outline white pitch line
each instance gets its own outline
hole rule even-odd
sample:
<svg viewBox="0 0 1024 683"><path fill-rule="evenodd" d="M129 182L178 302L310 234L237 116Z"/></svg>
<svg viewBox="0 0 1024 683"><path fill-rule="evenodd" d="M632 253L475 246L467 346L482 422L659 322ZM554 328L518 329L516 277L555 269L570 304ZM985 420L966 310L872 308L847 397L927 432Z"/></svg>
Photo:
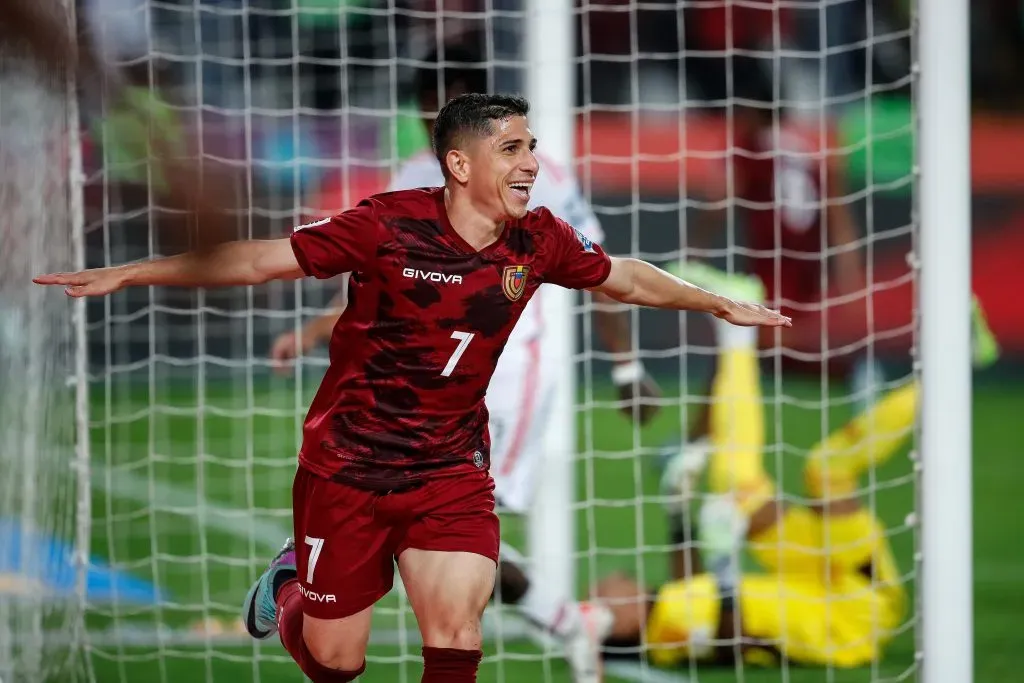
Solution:
<svg viewBox="0 0 1024 683"><path fill-rule="evenodd" d="M611 661L605 663L605 672L608 676L636 683L689 683L690 679L684 675L654 668L650 666L644 666L636 662L616 661Z"/></svg>
<svg viewBox="0 0 1024 683"><path fill-rule="evenodd" d="M202 510L201 517L198 513L192 517L196 525L200 525L245 539L251 539L264 548L274 551L278 550L286 537L292 534L292 526L268 520L256 518L247 510L219 505L200 497L196 490L158 480L154 481L123 471L103 472L94 470L92 478L93 487L115 497L148 504L163 510Z"/></svg>

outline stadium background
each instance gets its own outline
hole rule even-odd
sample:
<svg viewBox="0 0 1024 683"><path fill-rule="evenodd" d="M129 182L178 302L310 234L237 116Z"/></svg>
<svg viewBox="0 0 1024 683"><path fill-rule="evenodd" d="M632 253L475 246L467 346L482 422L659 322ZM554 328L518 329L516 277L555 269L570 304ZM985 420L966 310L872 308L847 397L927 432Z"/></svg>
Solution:
<svg viewBox="0 0 1024 683"><path fill-rule="evenodd" d="M189 630L208 617L229 629L235 603L276 538L253 540L252 532L287 527L289 472L298 416L323 364L308 363L301 381L273 376L262 363L274 334L295 326L294 315L231 316L251 308L288 312L296 302L292 287L270 286L250 294L143 291L89 304L91 366L96 370L122 368L104 396L97 392L92 408L107 429L96 431L93 449L114 474L95 486L93 553L139 580L136 606L126 596L122 611L97 610L89 624L97 637L89 653L98 681L251 679L253 645L222 645L199 632L191 642L133 646L131 626L159 624ZM162 95L184 106L186 136L213 164L256 168L251 189L243 172L236 188L256 208L251 221L239 221L239 236L278 236L296 221L337 209L383 186L387 176L379 161L409 155L423 143L408 112L395 122L378 116L281 115L293 107L291 67L249 73L229 64L249 38L252 55L295 54L273 0L247 3L268 10L244 23L236 2L201 0L190 8L174 2L155 4L151 21L165 59L151 72ZM974 285L1006 354L1000 364L978 376L975 400L976 569L979 680L1011 680L1024 666L1024 654L1012 646L1019 627L1013 605L1023 602L1024 555L1010 541L1020 528L1002 509L1015 498L1014 482L1022 481L1020 415L1024 414L1024 271L1018 266L1024 254L1024 119L1017 113L1024 87L1015 76L1024 66L1022 21L1002 2L975 2L975 62L974 183ZM639 212L639 243L631 243L633 187L650 203L679 203L681 186L694 196L713 171L695 160L682 178L677 164L633 164L636 149L722 149L722 120L711 110L700 121L687 122L684 146L679 118L662 115L638 121L629 114L595 113L579 120L577 151L611 160L586 166L583 180L606 228L608 251L666 253L679 249L679 212ZM150 254L148 223L172 227L176 218L149 204L144 163L115 157L95 125L85 139L88 263L120 262ZM912 164L908 94L899 84L907 64L896 61L872 66L895 87L873 99L872 133L891 132L873 148L874 182L896 185L857 203L857 214L876 234L901 230L911 220L910 186L900 183ZM662 515L654 503L644 505L642 529L636 530L634 510L603 509L579 515L581 546L595 539L599 547L616 551L580 566L583 586L593 571L635 567L629 549L664 542ZM657 489L649 467L640 482L625 459L599 462L590 494L606 499L636 499ZM645 312L641 314L640 347L662 350L679 345L681 328L695 349L709 346L709 329L699 324L681 326L668 314ZM582 413L602 450L625 452L636 446L628 423L600 405ZM909 626L877 670L833 673L829 681L863 681L896 678L914 666L914 643ZM907 462L897 459L878 477L899 483L876 501L885 520L899 526L913 495ZM621 104L621 67L594 61L580 79L591 103ZM786 405L778 421L790 446L807 447L820 437L818 409ZM487 663L482 680L539 680L544 670L565 674L556 658L543 665L515 662ZM880 280L905 271L909 236L879 240L873 265ZM609 53L631 50L620 21L592 6L590 32ZM416 665L397 647L381 646L373 654L394 659L365 677L368 681L416 680ZM900 319L913 304L910 286L887 291L876 305L877 324ZM639 51L677 50L653 16L636 20ZM355 22L346 27L353 56L373 59L381 27ZM349 104L381 104L373 69L353 69ZM668 410L642 434L642 445L653 446L678 437L680 416ZM897 375L906 371L910 338L903 334L878 347L881 358ZM124 497L117 479L141 474L167 486L155 495ZM822 399L818 381L785 378L785 394L810 405ZM649 363L668 394L680 392L678 358ZM152 401L184 409L137 422L109 425ZM686 356L692 394L711 369L708 349ZM865 132L864 114L836 112L839 135L857 141ZM291 664L261 659L259 680L298 680ZM255 406L296 412L294 417L237 420L231 411ZM686 247L717 250L725 246L724 233L693 231ZM263 97L245 117L231 113L246 79L262 84L244 97ZM495 24L495 48L515 54L515 28ZM153 439L162 445L160 462L144 463L124 444L137 444L141 453ZM911 532L900 525L894 539L905 568L910 566ZM847 159L854 192L866 185L864 157ZM302 306L321 307L332 292L313 286L303 289ZM663 555L653 550L644 566L652 583L664 575ZM828 423L836 426L850 412L836 387ZM205 528L194 524L200 500L220 517ZM251 511L250 537L239 538L235 511ZM824 681L822 672L790 670L786 681ZM599 362L594 369L596 397L611 399ZM781 681L779 671L749 672L745 681ZM784 460L784 481L799 482L799 462ZM498 82L515 88L519 75L512 68L495 75ZM297 98L316 111L318 93L307 90ZM472 27L445 25L456 37L473 35ZM236 481L242 461L251 470L244 488ZM730 681L736 674L727 670L699 680ZM151 583L166 594L154 610ZM215 358L241 359L240 364L195 362ZM446 3L469 11L475 2ZM200 404L206 412L200 421L191 408ZM255 445L255 453L239 450L242 442ZM793 30L811 45L819 39ZM517 4L493 0L491 9ZM237 562L204 559L211 553ZM855 79L845 87L864 90Z"/></svg>

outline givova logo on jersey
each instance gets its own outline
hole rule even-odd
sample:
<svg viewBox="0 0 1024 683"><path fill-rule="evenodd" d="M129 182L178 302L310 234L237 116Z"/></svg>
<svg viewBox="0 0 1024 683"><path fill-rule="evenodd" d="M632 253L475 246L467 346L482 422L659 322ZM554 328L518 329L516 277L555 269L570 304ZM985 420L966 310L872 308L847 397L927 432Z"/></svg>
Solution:
<svg viewBox="0 0 1024 683"><path fill-rule="evenodd" d="M516 265L518 266L506 266L503 273L502 283L503 291L507 298L512 301L516 301L522 297L526 287L527 277L529 270L529 266Z"/></svg>
<svg viewBox="0 0 1024 683"><path fill-rule="evenodd" d="M462 284L463 280L462 275L454 275L442 273L434 271L427 271L411 268L404 268L402 272L403 277L420 280L425 280L439 283Z"/></svg>

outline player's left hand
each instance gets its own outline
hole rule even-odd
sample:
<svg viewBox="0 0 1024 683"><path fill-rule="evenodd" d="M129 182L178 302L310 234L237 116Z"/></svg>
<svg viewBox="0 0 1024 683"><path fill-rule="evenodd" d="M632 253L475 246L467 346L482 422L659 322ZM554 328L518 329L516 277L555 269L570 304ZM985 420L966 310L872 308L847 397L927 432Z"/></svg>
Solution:
<svg viewBox="0 0 1024 683"><path fill-rule="evenodd" d="M788 327L793 327L791 318L783 315L779 312L755 303L730 301L723 311L717 314L718 317L734 325L743 326Z"/></svg>
<svg viewBox="0 0 1024 683"><path fill-rule="evenodd" d="M618 397L623 404L620 410L630 420L636 419L640 425L646 425L660 409L655 400L661 397L660 388L653 378L645 373L637 382L628 382L617 387Z"/></svg>
<svg viewBox="0 0 1024 683"><path fill-rule="evenodd" d="M74 273L57 273L41 275L32 279L34 283L42 285L65 285L65 292L69 297L78 298L89 296L103 296L121 289L126 284L124 269L117 267L93 269Z"/></svg>

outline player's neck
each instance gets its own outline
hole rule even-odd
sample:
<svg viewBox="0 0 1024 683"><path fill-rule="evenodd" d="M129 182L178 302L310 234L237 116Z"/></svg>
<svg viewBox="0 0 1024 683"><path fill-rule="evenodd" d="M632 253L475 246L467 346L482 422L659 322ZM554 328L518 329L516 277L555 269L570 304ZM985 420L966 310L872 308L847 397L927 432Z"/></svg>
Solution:
<svg viewBox="0 0 1024 683"><path fill-rule="evenodd" d="M491 245L499 239L504 229L505 220L497 220L483 213L462 193L454 193L446 187L444 195L444 204L450 224L457 234L469 245L478 250L482 250Z"/></svg>

